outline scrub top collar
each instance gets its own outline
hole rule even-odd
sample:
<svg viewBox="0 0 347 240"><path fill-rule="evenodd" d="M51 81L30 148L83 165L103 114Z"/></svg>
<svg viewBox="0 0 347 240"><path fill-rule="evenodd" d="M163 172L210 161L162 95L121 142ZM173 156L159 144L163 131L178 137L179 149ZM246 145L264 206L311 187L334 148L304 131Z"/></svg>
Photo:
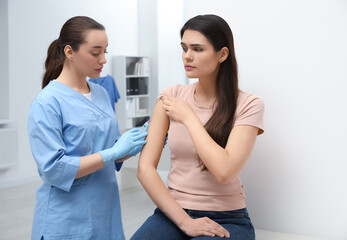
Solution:
<svg viewBox="0 0 347 240"><path fill-rule="evenodd" d="M61 89L64 91L68 91L72 94L78 99L82 101L92 108L96 109L105 117L112 117L104 111L99 108L96 104L95 99L95 94L97 94L95 91L94 86L95 85L91 84L87 81L86 81L90 89L91 96L91 100L88 99L82 94L68 86L58 81L50 81L49 85L50 84L53 84L53 86Z"/></svg>

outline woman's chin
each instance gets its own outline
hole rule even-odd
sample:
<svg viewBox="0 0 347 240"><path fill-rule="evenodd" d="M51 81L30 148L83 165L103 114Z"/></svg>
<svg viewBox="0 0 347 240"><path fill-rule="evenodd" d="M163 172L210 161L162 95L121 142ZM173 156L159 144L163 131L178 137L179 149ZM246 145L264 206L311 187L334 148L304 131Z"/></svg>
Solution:
<svg viewBox="0 0 347 240"><path fill-rule="evenodd" d="M197 75L192 73L188 71L186 71L186 74L187 78L198 78L198 76Z"/></svg>

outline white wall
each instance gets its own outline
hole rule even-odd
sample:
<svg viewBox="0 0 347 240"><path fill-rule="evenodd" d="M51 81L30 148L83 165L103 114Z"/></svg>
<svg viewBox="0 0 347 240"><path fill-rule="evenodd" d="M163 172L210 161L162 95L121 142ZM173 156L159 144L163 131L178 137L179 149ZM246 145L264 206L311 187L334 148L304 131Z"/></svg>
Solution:
<svg viewBox="0 0 347 240"><path fill-rule="evenodd" d="M248 208L256 228L294 233L327 239L347 239L347 176L346 172L347 166L346 148L347 138L347 14L347 1L339 0L330 1L300 0L285 1L267 0L262 1L198 0L186 0L188 18L201 14L212 13L222 16L230 25L233 30L237 57L240 69L240 86L245 91L254 93L262 97L266 104L265 119L265 134L259 137L254 150L243 172L242 177L246 190Z"/></svg>
<svg viewBox="0 0 347 240"><path fill-rule="evenodd" d="M135 55L138 53L137 32L137 0L120 1L100 0L96 2L91 0L77 0L71 1L67 0L55 1L35 0L37 1L15 0L10 0L8 4L9 58L10 106L10 120L16 122L18 133L18 164L6 170L0 170L0 186L4 186L23 182L29 179L38 177L35 163L32 157L28 141L26 126L29 107L36 94L40 91L41 81L47 49L50 43L58 37L60 29L64 22L71 17L78 15L85 15L90 16L104 25L109 38L109 56L121 54ZM110 65L106 64L103 74L111 73Z"/></svg>
<svg viewBox="0 0 347 240"><path fill-rule="evenodd" d="M180 36L180 30L183 25L183 0L167 1L162 1L158 0L158 89L160 93L166 87L178 84L185 84L185 73L183 64L181 58L181 54L182 52L180 44L181 41Z"/></svg>
<svg viewBox="0 0 347 240"><path fill-rule="evenodd" d="M154 107L156 99L159 93L166 87L178 84L185 84L185 74L181 58L180 36L179 33L183 23L183 0L173 1L149 0L138 0L138 17L139 21L138 26L139 55L147 55L151 57L152 106ZM158 166L158 170L163 171L163 175L167 174L170 167L170 153L168 147L165 147L161 156L160 162Z"/></svg>
<svg viewBox="0 0 347 240"><path fill-rule="evenodd" d="M181 59L180 34L180 30L183 24L183 0L167 1L157 0L157 13L158 17L157 21L158 31L158 66L157 64L158 72L158 93L162 91L166 87L178 84L185 84L185 71ZM163 175L168 174L170 167L170 149L166 146L163 150L158 167L159 170L163 171ZM165 176L164 181L165 183Z"/></svg>
<svg viewBox="0 0 347 240"><path fill-rule="evenodd" d="M148 0L138 0L138 38L139 54L150 56L151 62L151 73L153 100L153 106L159 93L166 87L180 83L181 84L185 84L185 74L181 58L180 35L180 30L183 25L183 7L184 0L172 1Z"/></svg>
<svg viewBox="0 0 347 240"><path fill-rule="evenodd" d="M8 16L7 12L8 6L7 0L0 0L0 27L1 31L0 38L0 74L1 72L0 78L0 82L1 86L0 91L0 124L1 120L8 119L9 115L8 96L9 98L8 91L9 86L8 75L8 71L9 67L8 60Z"/></svg>
<svg viewBox="0 0 347 240"><path fill-rule="evenodd" d="M151 79L150 92L152 93L151 98L151 112L152 112L158 92L158 21L157 0L138 0L138 43L139 55L149 56L150 60L150 73Z"/></svg>

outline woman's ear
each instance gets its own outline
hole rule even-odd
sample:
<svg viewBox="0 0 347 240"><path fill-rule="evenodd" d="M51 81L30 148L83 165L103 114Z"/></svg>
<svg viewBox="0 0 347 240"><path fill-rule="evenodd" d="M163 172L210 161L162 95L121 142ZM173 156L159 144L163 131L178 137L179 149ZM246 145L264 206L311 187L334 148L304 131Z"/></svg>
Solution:
<svg viewBox="0 0 347 240"><path fill-rule="evenodd" d="M64 51L66 58L72 60L73 56L74 56L74 52L71 46L70 45L66 45L64 48Z"/></svg>
<svg viewBox="0 0 347 240"><path fill-rule="evenodd" d="M224 47L219 51L220 53L219 63L220 63L224 62L227 58L229 54L229 49L226 47Z"/></svg>

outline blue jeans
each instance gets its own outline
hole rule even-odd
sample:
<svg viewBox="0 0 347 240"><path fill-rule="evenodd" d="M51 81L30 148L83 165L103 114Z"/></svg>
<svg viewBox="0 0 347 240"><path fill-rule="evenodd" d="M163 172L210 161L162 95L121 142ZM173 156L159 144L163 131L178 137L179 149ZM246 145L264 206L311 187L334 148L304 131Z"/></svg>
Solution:
<svg viewBox="0 0 347 240"><path fill-rule="evenodd" d="M199 240L226 239L228 238L213 237L201 236L192 238L179 229L161 210L157 208L152 216L150 216L131 238L131 240L190 240L188 239ZM232 211L209 211L185 210L191 218L196 218L207 217L218 223L230 232L230 239L237 240L254 240L255 238L254 228L250 219L246 208Z"/></svg>

